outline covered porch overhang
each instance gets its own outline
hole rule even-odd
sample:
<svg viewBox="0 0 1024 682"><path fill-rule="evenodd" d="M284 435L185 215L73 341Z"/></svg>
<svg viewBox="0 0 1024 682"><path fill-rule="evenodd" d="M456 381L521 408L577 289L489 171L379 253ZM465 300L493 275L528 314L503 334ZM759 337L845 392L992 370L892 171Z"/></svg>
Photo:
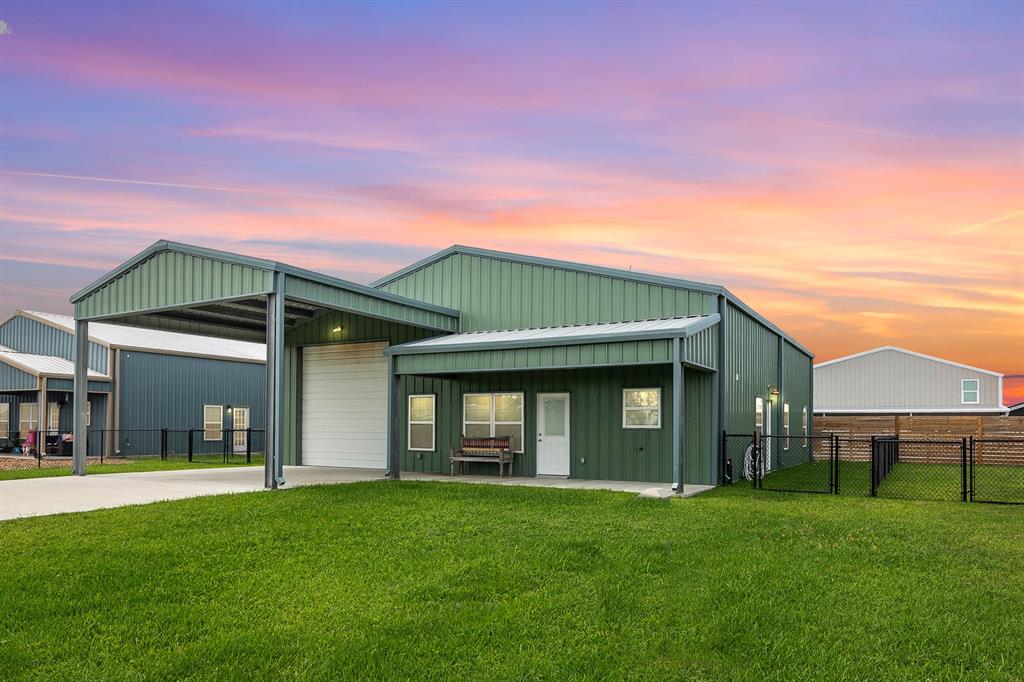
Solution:
<svg viewBox="0 0 1024 682"><path fill-rule="evenodd" d="M265 486L274 489L284 482L281 456L282 436L282 374L285 333L334 310L401 324L441 334L458 331L459 313L455 310L417 301L279 262L161 240L73 296L76 325L76 360L74 364L75 416L75 474L85 474L85 450L78 447L79 433L85 430L86 353L90 320L267 343L267 432Z"/></svg>
<svg viewBox="0 0 1024 682"><path fill-rule="evenodd" d="M672 402L671 409L673 486L681 491L685 468L685 406L684 377L687 370L715 373L714 391L720 390L717 372L720 354L719 329L720 315L714 313L709 315L630 322L462 333L436 337L391 347L385 351L389 358L392 387L391 427L392 441L389 446L392 467L397 469L399 424L398 387L402 375L456 375L543 370L576 370L605 367L651 365L670 365L672 369Z"/></svg>

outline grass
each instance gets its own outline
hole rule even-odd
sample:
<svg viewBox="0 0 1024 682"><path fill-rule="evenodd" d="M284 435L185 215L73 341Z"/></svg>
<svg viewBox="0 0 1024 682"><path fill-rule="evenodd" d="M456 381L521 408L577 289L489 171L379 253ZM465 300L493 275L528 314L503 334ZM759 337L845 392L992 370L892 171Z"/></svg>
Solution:
<svg viewBox="0 0 1024 682"><path fill-rule="evenodd" d="M361 483L197 499L0 523L0 679L638 679L962 679L1017 680L1024 678L1024 508L759 492L738 485L683 500L643 500L627 494L406 481Z"/></svg>
<svg viewBox="0 0 1024 682"><path fill-rule="evenodd" d="M930 464L899 462L879 484L877 495L883 497L922 500L957 501L961 500L962 474L960 465ZM1024 466L974 465L976 499L999 502L1024 502ZM774 471L765 476L762 484L765 489L822 492L829 492L829 462L816 461ZM870 494L871 471L869 462L845 462L840 462L839 481L841 495L866 496Z"/></svg>
<svg viewBox="0 0 1024 682"><path fill-rule="evenodd" d="M246 466L243 457L240 464L237 458L235 463L224 464L218 456L217 460L188 462L185 458L170 458L164 461L157 458L138 459L116 464L87 464L87 474L102 474L207 468ZM66 466L0 470L0 481L10 480L64 476L70 476L72 472L70 460ZM252 465L263 465L263 455L252 456Z"/></svg>

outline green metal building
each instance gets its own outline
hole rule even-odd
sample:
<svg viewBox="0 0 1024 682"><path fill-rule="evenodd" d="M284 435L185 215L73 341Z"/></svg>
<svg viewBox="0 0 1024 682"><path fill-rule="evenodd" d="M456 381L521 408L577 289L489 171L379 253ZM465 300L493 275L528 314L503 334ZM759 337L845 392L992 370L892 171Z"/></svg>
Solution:
<svg viewBox="0 0 1024 682"><path fill-rule="evenodd" d="M452 247L366 286L275 262L168 242L159 242L74 296L77 325L99 320L267 342L267 485L274 488L282 479L282 464L376 467L397 478L401 471L448 472L449 452L461 436L511 435L517 452L513 475L706 484L722 480L722 431L812 432L812 354L721 286L461 246ZM496 473L479 463L477 473ZM84 387L84 366L75 365Z"/></svg>

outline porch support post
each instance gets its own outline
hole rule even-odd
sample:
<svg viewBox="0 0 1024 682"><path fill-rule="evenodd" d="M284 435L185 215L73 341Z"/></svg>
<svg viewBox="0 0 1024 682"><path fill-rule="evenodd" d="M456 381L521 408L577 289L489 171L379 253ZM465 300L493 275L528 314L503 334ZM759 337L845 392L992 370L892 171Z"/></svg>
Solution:
<svg viewBox="0 0 1024 682"><path fill-rule="evenodd" d="M400 419L401 415L400 404L400 378L395 369L395 359L393 355L388 355L388 465L386 477L395 481L400 478Z"/></svg>
<svg viewBox="0 0 1024 682"><path fill-rule="evenodd" d="M37 412L37 434L36 443L37 453L41 454L45 454L45 441L48 428L47 378L41 375L38 379Z"/></svg>
<svg viewBox="0 0 1024 682"><path fill-rule="evenodd" d="M685 467L685 401L684 378L684 346L681 338L677 337L673 339L673 360L672 364L673 374L672 409L673 477L673 489L682 495L684 491Z"/></svg>
<svg viewBox="0 0 1024 682"><path fill-rule="evenodd" d="M88 321L75 319L75 328L74 376L73 389L73 475L84 476L86 472L87 435L86 418L88 388L88 351L89 347L88 326Z"/></svg>
<svg viewBox="0 0 1024 682"><path fill-rule="evenodd" d="M284 344L284 273L274 272L273 290L267 297L266 319L267 379L265 479L265 489L276 489L284 483L281 455L283 442L282 423L283 406L282 401L282 391Z"/></svg>

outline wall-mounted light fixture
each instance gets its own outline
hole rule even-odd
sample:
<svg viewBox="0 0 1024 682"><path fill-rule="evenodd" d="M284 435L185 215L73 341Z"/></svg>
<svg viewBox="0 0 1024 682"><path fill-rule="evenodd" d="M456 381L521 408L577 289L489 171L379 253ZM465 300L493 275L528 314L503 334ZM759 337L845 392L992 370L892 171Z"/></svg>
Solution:
<svg viewBox="0 0 1024 682"><path fill-rule="evenodd" d="M228 404L226 407L226 411L228 415L231 415L232 413L233 408L232 405Z"/></svg>
<svg viewBox="0 0 1024 682"><path fill-rule="evenodd" d="M336 333L334 334L341 333L343 330L343 326L339 325L337 326L336 326L332 329L332 333Z"/></svg>
<svg viewBox="0 0 1024 682"><path fill-rule="evenodd" d="M780 394L779 389L773 386L769 386L768 397L769 395L769 400L773 403L777 402Z"/></svg>

